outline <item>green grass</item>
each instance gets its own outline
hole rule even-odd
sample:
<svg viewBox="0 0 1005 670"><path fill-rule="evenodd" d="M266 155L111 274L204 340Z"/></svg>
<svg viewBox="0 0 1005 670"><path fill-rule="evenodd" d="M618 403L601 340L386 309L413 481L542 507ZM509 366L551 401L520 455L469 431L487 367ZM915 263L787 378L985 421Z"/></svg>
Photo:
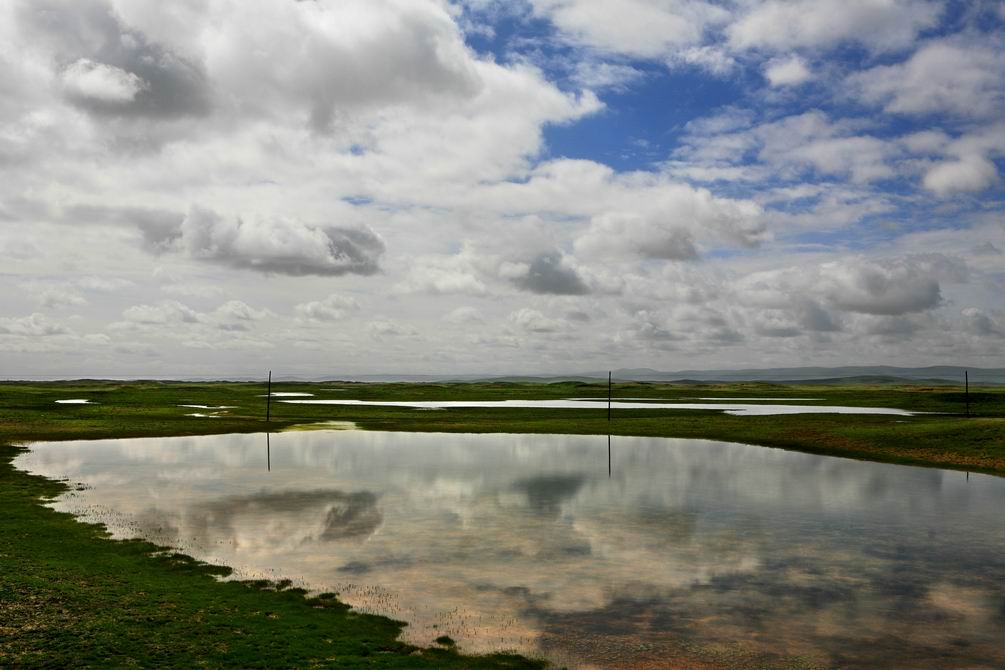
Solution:
<svg viewBox="0 0 1005 670"><path fill-rule="evenodd" d="M157 547L140 541L111 542L100 527L83 524L40 505L38 500L58 495L67 485L22 473L10 465L20 443L30 441L262 431L265 408L262 384L133 382L0 383L0 532L0 667L82 666L275 667L529 668L542 664L515 656L465 657L449 645L419 650L396 640L401 625L386 618L356 614L331 597L306 599L301 591L264 584L220 582L214 577L226 571L182 556L160 554ZM318 406L272 403L272 430L326 420L351 421L366 429L459 432L535 432L689 437L743 442L824 454L1005 474L1005 390L985 388L971 393L973 417L963 417L964 398L959 389L915 387L809 387L745 384L676 387L652 384L618 384L615 396L688 399L704 395L826 398L819 404L872 405L942 413L918 417L818 415L735 417L712 411L618 410L608 423L605 406L594 410L511 410L472 408L423 413L407 408ZM372 399L480 399L606 397L606 383L498 384L275 384L272 390L313 392L322 397ZM238 405L221 419L188 418L182 404ZM55 405L55 399L89 397L99 405Z"/></svg>

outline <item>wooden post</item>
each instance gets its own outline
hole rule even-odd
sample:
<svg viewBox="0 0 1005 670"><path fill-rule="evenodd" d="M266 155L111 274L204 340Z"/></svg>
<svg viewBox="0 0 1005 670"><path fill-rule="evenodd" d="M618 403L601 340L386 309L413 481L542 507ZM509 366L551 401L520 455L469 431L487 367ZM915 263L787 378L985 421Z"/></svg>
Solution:
<svg viewBox="0 0 1005 670"><path fill-rule="evenodd" d="M965 388L966 410L966 414L969 418L970 415L969 404L969 388L968 375L968 371L965 371Z"/></svg>
<svg viewBox="0 0 1005 670"><path fill-rule="evenodd" d="M266 419L267 423L270 421L271 399L271 369L268 374L267 397L267 415Z"/></svg>
<svg viewBox="0 0 1005 670"><path fill-rule="evenodd" d="M612 372L609 371L609 383L608 406L608 421L611 422L611 407L612 385Z"/></svg>

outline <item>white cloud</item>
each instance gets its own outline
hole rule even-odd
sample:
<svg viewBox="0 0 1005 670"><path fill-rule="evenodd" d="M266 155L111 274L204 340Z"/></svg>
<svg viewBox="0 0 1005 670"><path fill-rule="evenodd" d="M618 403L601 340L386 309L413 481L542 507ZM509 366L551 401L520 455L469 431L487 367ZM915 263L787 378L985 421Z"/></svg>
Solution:
<svg viewBox="0 0 1005 670"><path fill-rule="evenodd" d="M797 86L811 79L813 74L803 59L795 54L786 58L771 60L764 66L764 75L772 86Z"/></svg>
<svg viewBox="0 0 1005 670"><path fill-rule="evenodd" d="M195 324L202 321L203 317L192 309L177 301L169 300L153 305L144 304L130 307L123 311L122 316L127 322L145 325L178 324Z"/></svg>
<svg viewBox="0 0 1005 670"><path fill-rule="evenodd" d="M940 130L923 130L905 136L900 138L900 143L904 145L911 153L923 155L937 153L942 153L949 144L951 139L946 133Z"/></svg>
<svg viewBox="0 0 1005 670"><path fill-rule="evenodd" d="M459 253L447 256L441 255L414 258L406 279L396 289L406 293L423 293L441 295L453 294L484 295L488 293L488 288L480 277L482 270L480 260L473 250L466 248Z"/></svg>
<svg viewBox="0 0 1005 670"><path fill-rule="evenodd" d="M477 309L469 306L461 306L450 311L445 317L448 322L453 324L464 325L480 323L484 323L485 319L484 315Z"/></svg>
<svg viewBox="0 0 1005 670"><path fill-rule="evenodd" d="M925 115L943 112L966 117L996 117L1005 105L1005 49L1000 39L993 40L977 37L970 39L953 37L931 41L921 46L910 58L900 64L879 66L851 76L848 80L849 86L866 103L881 106L886 112L894 114Z"/></svg>
<svg viewBox="0 0 1005 670"><path fill-rule="evenodd" d="M576 241L576 252L589 257L601 258L614 254L623 254L640 258L680 261L695 260L698 255L689 221L677 222L644 217L634 212L611 212L596 217L588 231Z"/></svg>
<svg viewBox="0 0 1005 670"><path fill-rule="evenodd" d="M888 161L896 154L897 148L894 144L868 135L856 134L854 126L846 123L832 122L826 114L818 111L813 111L788 117L780 121L760 126L755 132L761 143L759 156L762 160L779 165L808 166L824 174L837 175L849 175L856 183L891 177L894 173Z"/></svg>
<svg viewBox="0 0 1005 670"><path fill-rule="evenodd" d="M895 142L863 133L861 122L844 119L832 120L828 114L819 110L812 110L751 127L740 126L733 132L719 128L715 120L690 125L669 167L674 173L701 178L703 169L709 177L745 180L761 180L772 174L788 180L803 178L809 169L823 176L848 177L857 184L894 177L896 173L892 164L903 149ZM725 168L740 166L739 170L730 171ZM751 166L751 157L760 161Z"/></svg>
<svg viewBox="0 0 1005 670"><path fill-rule="evenodd" d="M923 263L911 258L886 260L882 262L869 261L824 265L821 269L822 291L837 308L847 311L881 315L898 315L929 310L939 306L942 301L940 284Z"/></svg>
<svg viewBox="0 0 1005 670"><path fill-rule="evenodd" d="M694 45L700 42L706 29L728 19L727 11L711 3L689 0L623 0L617 3L611 3L604 0L530 0L536 11L549 17L568 39L602 50L644 57L658 57L675 47Z"/></svg>
<svg viewBox="0 0 1005 670"><path fill-rule="evenodd" d="M999 177L995 164L983 156L975 155L967 155L958 159L941 162L927 170L923 179L923 183L926 188L940 196L945 196L957 193L982 191L998 181Z"/></svg>
<svg viewBox="0 0 1005 670"><path fill-rule="evenodd" d="M328 227L314 226L291 218L261 219L225 219L210 211L193 207L180 227L179 247L194 259L218 262L238 268L297 276L312 275L372 274L378 270L378 260L384 250L384 242L371 230L364 227Z"/></svg>
<svg viewBox="0 0 1005 670"><path fill-rule="evenodd" d="M148 85L145 81L135 74L110 65L95 62L82 57L70 65L63 73L62 79L65 91L69 96L113 104L132 102L139 92L146 89Z"/></svg>
<svg viewBox="0 0 1005 670"><path fill-rule="evenodd" d="M666 58L668 65L672 68L682 64L702 69L714 75L722 76L730 73L737 65L737 60L725 50L715 46L694 46L674 51Z"/></svg>
<svg viewBox="0 0 1005 670"><path fill-rule="evenodd" d="M725 30L732 46L739 49L766 48L782 51L794 48L818 48L831 47L843 42L858 42L877 52L907 48L920 32L935 25L941 11L940 3L927 0L769 0L765 2L750 3L747 11Z"/></svg>
<svg viewBox="0 0 1005 670"><path fill-rule="evenodd" d="M1005 337L1005 327L999 323L990 315L981 309L974 307L970 307L962 310L961 314L963 318L964 328L972 334L980 336Z"/></svg>
<svg viewBox="0 0 1005 670"><path fill-rule="evenodd" d="M583 87L595 90L600 89L609 89L622 90L639 81L645 76L643 72L631 65L591 60L581 60L576 63L575 68L570 77L572 81Z"/></svg>
<svg viewBox="0 0 1005 670"><path fill-rule="evenodd" d="M34 313L27 316L10 318L0 318L0 335L9 335L35 337L42 337L67 334L69 330L40 313Z"/></svg>
<svg viewBox="0 0 1005 670"><path fill-rule="evenodd" d="M537 333L552 333L563 329L563 321L546 316L539 311L528 308L522 308L510 314L509 320L521 329L528 332Z"/></svg>
<svg viewBox="0 0 1005 670"><path fill-rule="evenodd" d="M953 355L972 360L1001 348L1001 210L997 164L1005 153L1005 126L997 121L999 40L975 22L946 23L937 34L965 30L955 37L917 38L930 26L935 4L902 0L749 2L546 0L531 5L481 0L474 12L437 0L159 2L155 0L15 0L0 15L0 255L13 290L0 297L5 369L33 373L244 374L266 347L289 374L316 374L318 349L332 366L348 372L576 370L618 358L628 365L781 363L857 356L864 342L897 363ZM492 39L505 53L477 53L493 28L469 23L493 15L512 21ZM969 282L945 264L918 258L929 250L967 258ZM26 313L35 309L68 319L80 336ZM540 44L541 18L554 21L560 47ZM604 135L576 144L576 160L562 155L563 147L599 129ZM864 65L867 72L838 87L846 68ZM722 103L713 116L688 121L687 115ZM673 68L673 88L662 89L661 66ZM841 103L852 94L875 109ZM951 67L924 60L945 52ZM603 118L552 133L596 113ZM895 348L896 337L913 338L910 347ZM379 356L366 343L382 337Z"/></svg>
<svg viewBox="0 0 1005 670"><path fill-rule="evenodd" d="M230 300L218 307L214 313L217 318L228 321L257 321L267 318L271 313L267 310L256 310L243 301L237 300Z"/></svg>
<svg viewBox="0 0 1005 670"><path fill-rule="evenodd" d="M821 263L753 273L735 283L736 296L745 304L758 309L753 315L756 331L771 337L790 337L803 332L835 332L843 329L841 316L868 315L894 317L933 311L944 303L943 286L945 282L958 284L967 280L967 269L961 260L938 254L925 254L883 258L849 257ZM883 329L874 321L865 321L858 325Z"/></svg>
<svg viewBox="0 0 1005 670"><path fill-rule="evenodd" d="M413 327L391 319L381 318L370 322L367 327L370 335L377 338L392 337L414 337L418 335L418 331Z"/></svg>
<svg viewBox="0 0 1005 670"><path fill-rule="evenodd" d="M322 300L303 303L295 306L295 312L297 316L308 321L325 322L331 322L343 319L351 312L357 311L361 308L354 297L331 294Z"/></svg>

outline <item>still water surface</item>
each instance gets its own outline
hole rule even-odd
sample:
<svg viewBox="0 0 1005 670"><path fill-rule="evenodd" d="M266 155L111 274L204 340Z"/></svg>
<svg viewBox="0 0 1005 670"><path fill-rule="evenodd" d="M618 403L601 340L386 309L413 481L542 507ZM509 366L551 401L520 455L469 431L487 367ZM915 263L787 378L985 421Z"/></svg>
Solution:
<svg viewBox="0 0 1005 670"><path fill-rule="evenodd" d="M404 637L421 644L447 633L469 651L513 649L576 667L1005 668L1005 480L981 475L862 462L711 441L615 437L602 436L429 434L347 431L37 443L15 463L24 470L88 485L59 498L56 507L108 525L117 537L142 537L239 570L238 576L289 577L313 589L334 591L359 608L409 621Z"/></svg>
<svg viewBox="0 0 1005 670"><path fill-rule="evenodd" d="M904 416L914 416L912 412L895 408L780 404L749 404L733 402L707 403L643 401L648 399L614 400L611 404L612 409L722 410L725 414L744 416L761 416L787 414L823 413L832 414L870 414ZM405 401L338 399L282 400L285 404L410 407L420 409L482 408L594 409L607 406L607 399L579 399L571 398L558 400L524 400L480 401L474 400L452 401Z"/></svg>

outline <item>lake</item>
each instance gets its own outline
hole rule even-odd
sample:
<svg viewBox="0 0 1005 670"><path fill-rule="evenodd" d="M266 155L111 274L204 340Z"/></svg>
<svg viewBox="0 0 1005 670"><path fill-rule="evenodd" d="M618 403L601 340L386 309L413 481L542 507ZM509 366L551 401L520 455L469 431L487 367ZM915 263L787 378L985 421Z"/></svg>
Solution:
<svg viewBox="0 0 1005 670"><path fill-rule="evenodd" d="M722 402L708 403L644 401L646 399L615 400L610 403L612 409L633 409L718 410L730 415L757 416L816 413L841 414L868 414L902 416L912 416L917 413L894 408L818 405L772 404L750 404L734 402L724 398ZM607 407L607 399L523 400L480 401L474 400L452 401L402 401L339 399L283 400L284 404L409 407L419 409L486 408L517 409L598 409Z"/></svg>
<svg viewBox="0 0 1005 670"><path fill-rule="evenodd" d="M864 462L713 441L598 436L404 433L348 430L38 443L14 462L22 470L84 484L55 501L55 507L107 525L115 537L140 537L237 570L236 577L289 578L313 590L331 590L358 608L410 622L403 637L423 645L446 633L471 652L511 649L576 667L1005 668L1005 480L985 475Z"/></svg>

